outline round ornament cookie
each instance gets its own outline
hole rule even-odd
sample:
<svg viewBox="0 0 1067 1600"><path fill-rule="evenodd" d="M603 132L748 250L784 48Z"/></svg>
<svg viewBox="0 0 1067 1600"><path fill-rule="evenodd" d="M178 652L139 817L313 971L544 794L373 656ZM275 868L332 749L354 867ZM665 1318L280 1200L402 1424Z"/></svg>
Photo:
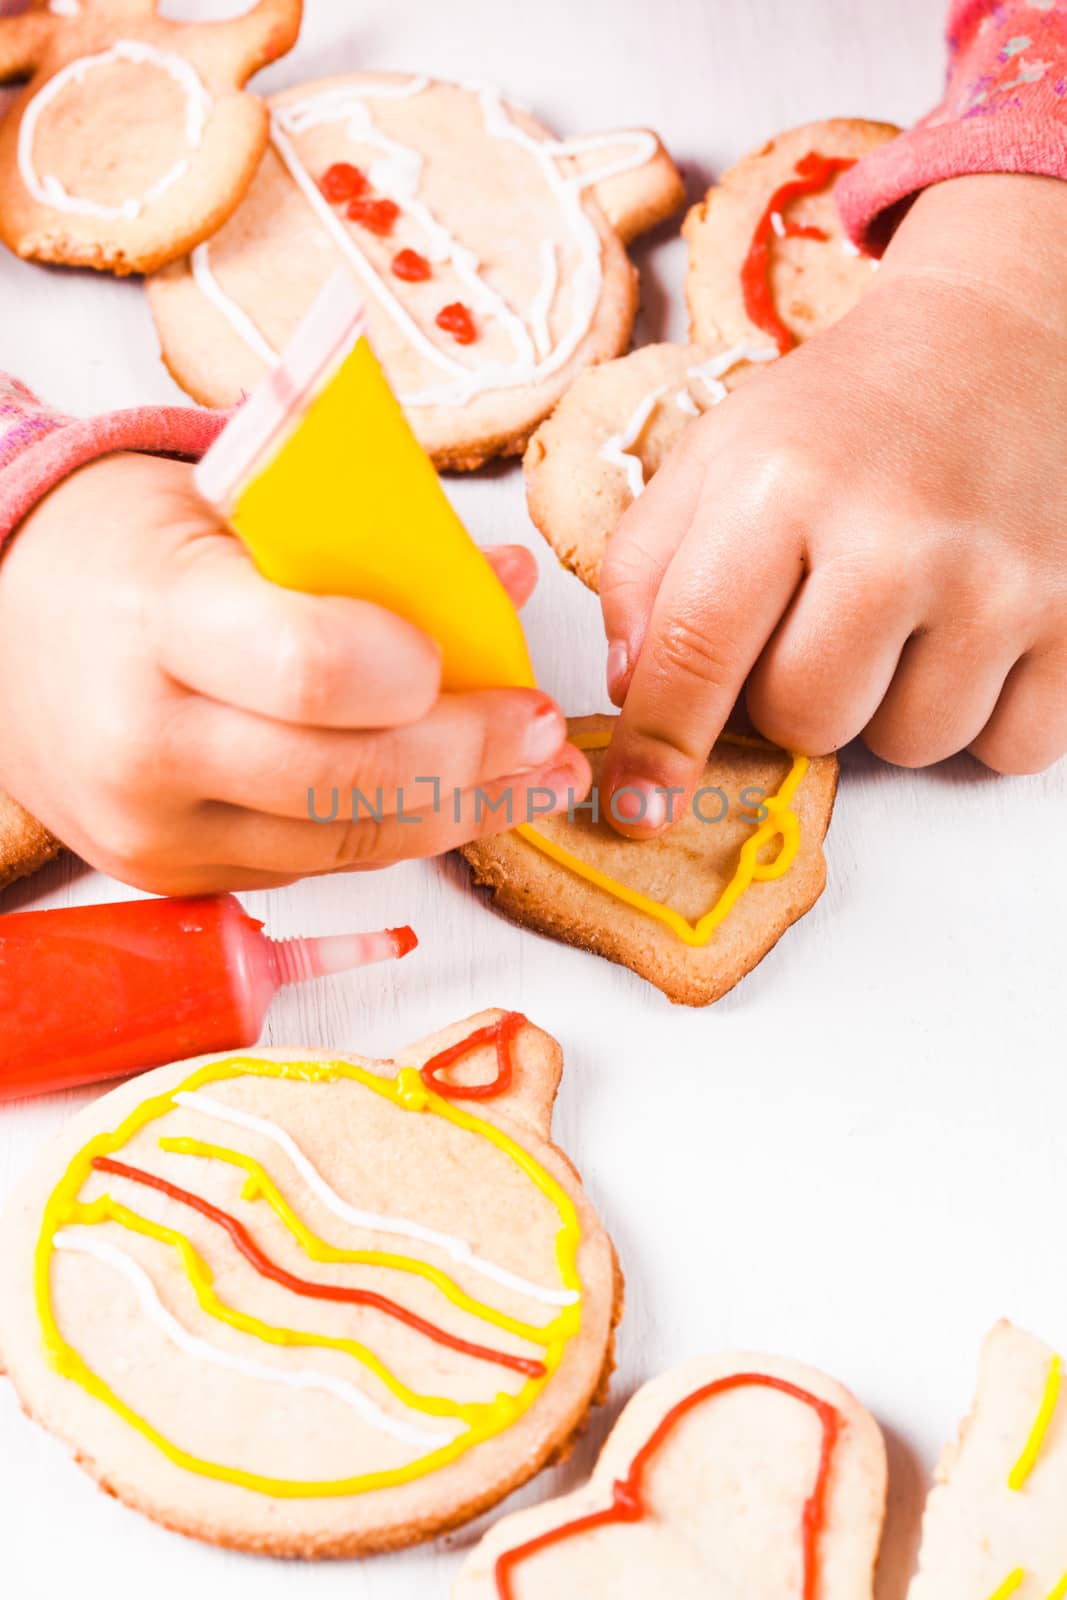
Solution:
<svg viewBox="0 0 1067 1600"><path fill-rule="evenodd" d="M226 22L188 24L169 21L157 15L157 0L32 0L21 14L0 19L0 82L30 79L0 125L0 238L20 257L123 274L153 271L188 251L223 225L249 187L267 142L269 119L264 102L241 91L253 73L286 53L296 41L302 16L301 0L260 0L245 15Z"/></svg>
<svg viewBox="0 0 1067 1600"><path fill-rule="evenodd" d="M107 1490L165 1525L215 1543L277 1555L348 1555L408 1545L461 1523L497 1501L563 1451L606 1385L622 1290L613 1250L569 1162L549 1141L550 1113L562 1066L558 1045L516 1013L486 1011L384 1062L280 1049L177 1063L125 1084L80 1113L42 1154L8 1206L0 1234L0 1355L26 1411L63 1440Z"/></svg>
<svg viewBox="0 0 1067 1600"><path fill-rule="evenodd" d="M896 126L857 119L833 119L786 131L731 168L686 218L682 231L690 247L686 290L693 341L774 344L782 354L845 315L869 286L876 263L856 250L845 234L832 191L839 177L860 159L898 135Z"/></svg>
<svg viewBox="0 0 1067 1600"><path fill-rule="evenodd" d="M704 1005L718 1000L760 962L787 929L810 909L825 887L826 869L822 846L833 809L838 770L836 757L797 757L751 736L726 731L709 756L701 786L688 808L673 811L673 826L662 836L642 842L623 838L611 825L598 789L600 768L616 719L599 714L570 720L569 740L590 755L594 786L591 800L562 814L521 823L511 831L461 847L475 884L489 890L494 906L517 923L624 965L662 990L675 1004Z"/></svg>
<svg viewBox="0 0 1067 1600"><path fill-rule="evenodd" d="M439 467L473 468L495 455L516 453L582 368L626 350L636 309L637 279L624 243L679 207L683 194L679 175L654 134L641 130L559 141L492 89L393 74L357 74L291 89L272 102L272 144L243 206L213 239L154 279L148 289L165 362L179 383L201 403L228 407L252 390L273 364L337 264L347 264L367 297L371 343L423 446Z"/></svg>
<svg viewBox="0 0 1067 1600"><path fill-rule="evenodd" d="M590 1480L566 1497L508 1515L490 1530L469 1558L452 1592L453 1600L556 1600L605 1594L615 1600L642 1600L656 1592L675 1600L871 1600L887 1497L887 1464L884 1440L874 1419L845 1388L819 1372L782 1358L726 1353L690 1362L645 1384L628 1403L607 1441Z"/></svg>
<svg viewBox="0 0 1067 1600"><path fill-rule="evenodd" d="M59 842L39 823L4 792L0 790L0 890L17 880L33 873L55 858L62 848Z"/></svg>
<svg viewBox="0 0 1067 1600"><path fill-rule="evenodd" d="M720 403L735 388L759 372L778 353L772 345L726 345L650 345L583 373L531 439L523 460L529 515L563 564L593 590L599 588L599 572L606 547L624 513L644 489L691 421Z"/></svg>

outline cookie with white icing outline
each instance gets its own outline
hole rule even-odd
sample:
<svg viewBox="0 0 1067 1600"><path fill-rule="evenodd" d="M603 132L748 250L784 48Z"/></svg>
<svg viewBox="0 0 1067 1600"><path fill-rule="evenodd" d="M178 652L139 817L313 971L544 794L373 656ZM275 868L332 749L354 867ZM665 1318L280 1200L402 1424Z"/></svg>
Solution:
<svg viewBox="0 0 1067 1600"><path fill-rule="evenodd" d="M756 738L727 732L710 754L695 805L676 814L675 824L664 836L641 842L621 837L603 814L596 821L588 809L518 824L512 831L463 846L474 884L488 889L494 907L515 922L628 967L678 1003L704 1006L722 997L765 957L784 932L811 908L825 887L826 869L822 846L832 812L838 772L836 757L797 758ZM569 720L569 738L589 754L595 785L616 718L598 715Z"/></svg>
<svg viewBox="0 0 1067 1600"><path fill-rule="evenodd" d="M47 830L9 796L0 790L0 890L17 880L38 870L58 855L61 845Z"/></svg>
<svg viewBox="0 0 1067 1600"><path fill-rule="evenodd" d="M983 1347L976 1398L959 1436L944 1452L925 1512L918 1573L909 1591L909 1600L1062 1600L1067 1591L1067 1397L1063 1390L1063 1359L1039 1340L1003 1321L989 1335Z"/></svg>
<svg viewBox="0 0 1067 1600"><path fill-rule="evenodd" d="M267 143L269 119L265 103L242 90L250 76L291 49L299 32L303 0L260 0L247 14L227 22L189 24L158 17L156 0L31 0L26 12L0 21L0 82L30 79L0 126L0 238L20 257L123 274L153 271L182 255L221 227L247 191Z"/></svg>
<svg viewBox="0 0 1067 1600"><path fill-rule="evenodd" d="M627 349L637 303L637 282L625 242L679 208L683 195L680 177L656 136L644 130L561 141L490 89L393 74L356 74L290 90L272 101L272 144L245 202L215 238L153 280L148 289L165 362L179 383L202 404L230 406L260 381L339 262L347 264L367 297L371 342L421 442L439 467L470 469L497 455L516 453L582 369Z"/></svg>
<svg viewBox="0 0 1067 1600"><path fill-rule="evenodd" d="M887 1470L884 1440L875 1421L847 1390L821 1373L791 1361L759 1355L726 1354L690 1362L643 1385L624 1409L588 1482L565 1497L517 1512L495 1525L473 1551L452 1591L453 1600L561 1600L603 1594L618 1600L641 1600L653 1593L686 1600L870 1600L886 1505Z"/></svg>
<svg viewBox="0 0 1067 1600"><path fill-rule="evenodd" d="M894 125L858 119L838 118L799 127L779 135L729 169L688 214L682 231L690 247L686 289L692 339L697 343L774 344L782 354L839 319L856 303L870 283L875 262L859 254L847 238L834 199L833 188L844 170L900 133Z"/></svg>
<svg viewBox="0 0 1067 1600"><path fill-rule="evenodd" d="M595 591L605 550L621 519L666 458L690 422L721 402L731 391L758 373L778 352L764 345L677 345L667 343L647 346L582 374L530 440L523 460L529 515L564 566Z"/></svg>
<svg viewBox="0 0 1067 1600"><path fill-rule="evenodd" d="M491 1010L448 1028L386 1062L278 1049L177 1063L125 1084L80 1113L42 1153L11 1201L0 1227L0 1354L26 1411L69 1445L105 1489L165 1525L215 1543L280 1555L332 1556L405 1546L459 1524L493 1504L563 1451L606 1386L622 1290L613 1250L569 1162L549 1140L550 1114L562 1067L558 1045L519 1015Z"/></svg>

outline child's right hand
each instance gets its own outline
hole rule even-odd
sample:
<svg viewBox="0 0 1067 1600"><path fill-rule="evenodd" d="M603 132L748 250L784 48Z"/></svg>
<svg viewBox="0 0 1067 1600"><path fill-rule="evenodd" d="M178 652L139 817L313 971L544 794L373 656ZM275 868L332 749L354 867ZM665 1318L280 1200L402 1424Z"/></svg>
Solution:
<svg viewBox="0 0 1067 1600"><path fill-rule="evenodd" d="M567 741L564 716L545 694L519 689L441 695L439 653L433 642L407 622L365 601L298 594L267 582L194 491L190 467L176 462L133 455L108 458L83 469L52 492L31 514L0 561L0 785L91 864L143 889L172 895L270 887L308 874L385 866L403 858L432 855L508 826L507 813L476 804L476 789L492 802L510 787L516 821L524 819L531 789L586 792L589 765ZM526 600L537 578L533 560L525 550L504 546L491 559L516 603ZM383 821L351 816L353 786L373 805L383 792ZM330 816L333 789L340 791L338 821L311 820L308 790L315 790L315 815ZM437 810L431 778L441 783Z"/></svg>

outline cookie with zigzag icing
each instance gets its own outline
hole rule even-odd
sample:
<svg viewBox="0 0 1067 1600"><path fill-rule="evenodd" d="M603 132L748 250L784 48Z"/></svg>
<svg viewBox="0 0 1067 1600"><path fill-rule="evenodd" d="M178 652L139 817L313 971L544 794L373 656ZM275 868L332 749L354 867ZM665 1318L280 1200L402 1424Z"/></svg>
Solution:
<svg viewBox="0 0 1067 1600"><path fill-rule="evenodd" d="M565 1449L607 1383L622 1290L613 1250L569 1162L549 1140L550 1113L562 1066L558 1045L518 1014L488 1011L445 1030L385 1062L282 1049L176 1063L123 1085L78 1115L46 1150L12 1199L0 1227L0 1355L26 1411L63 1440L108 1491L166 1525L215 1543L280 1555L355 1554L407 1545L458 1525L499 1500Z"/></svg>

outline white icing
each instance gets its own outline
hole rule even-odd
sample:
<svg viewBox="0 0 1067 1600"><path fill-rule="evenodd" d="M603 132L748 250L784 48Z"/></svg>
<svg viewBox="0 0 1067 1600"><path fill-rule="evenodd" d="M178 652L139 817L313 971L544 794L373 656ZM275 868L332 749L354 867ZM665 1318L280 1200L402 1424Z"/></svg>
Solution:
<svg viewBox="0 0 1067 1600"><path fill-rule="evenodd" d="M220 312L244 341L268 367L273 367L280 359L280 353L273 347L253 320L236 301L223 292L210 267L209 245L205 242L194 248L191 257L191 267L194 278L201 292Z"/></svg>
<svg viewBox="0 0 1067 1600"><path fill-rule="evenodd" d="M439 1449L452 1435L426 1430L387 1413L358 1387L330 1374L307 1369L293 1370L258 1362L212 1345L189 1332L160 1301L152 1280L137 1261L113 1244L92 1236L91 1230L65 1229L54 1234L55 1249L90 1256L120 1272L132 1286L144 1315L164 1333L168 1340L189 1357L239 1373L244 1377L297 1389L320 1391L341 1400L379 1431L422 1450Z"/></svg>
<svg viewBox="0 0 1067 1600"><path fill-rule="evenodd" d="M656 407L672 386L665 384L646 395L642 400L620 432L607 438L599 453L601 458L624 471L631 496L635 499L643 492L645 485L644 467L640 458L633 450Z"/></svg>
<svg viewBox="0 0 1067 1600"><path fill-rule="evenodd" d="M399 1219L357 1209L340 1197L287 1132L269 1120L239 1110L197 1091L184 1091L174 1095L175 1102L208 1116L243 1128L268 1139L285 1153L310 1189L329 1210L350 1225L381 1233L408 1237L442 1249L457 1263L503 1286L543 1303L558 1306L574 1304L580 1297L576 1291L554 1290L533 1284L481 1257L463 1240L406 1219Z"/></svg>
<svg viewBox="0 0 1067 1600"><path fill-rule="evenodd" d="M213 100L192 65L182 57L139 40L119 40L105 50L70 62L52 77L26 107L19 129L17 159L20 176L27 191L40 203L58 211L106 220L134 220L189 172L189 160L180 159L141 196L115 204L105 204L70 194L54 174L39 175L34 164L34 145L40 117L71 83L80 83L90 71L116 61L153 65L168 74L184 92L186 100L184 139L190 151L200 147Z"/></svg>
<svg viewBox="0 0 1067 1600"><path fill-rule="evenodd" d="M49 0L48 8L51 13L55 15L68 18L78 16L81 9L79 0Z"/></svg>
<svg viewBox="0 0 1067 1600"><path fill-rule="evenodd" d="M423 168L422 155L377 129L365 99L412 97L430 86L424 77L397 84L355 84L327 90L279 109L272 119L272 142L294 181L350 266L418 354L444 376L444 381L398 396L405 407L464 406L481 392L539 385L567 363L588 333L600 296L602 280L601 239L581 200L583 189L648 162L659 148L654 136L644 131L561 141L539 139L517 126L495 89L465 84L477 97L487 135L519 144L533 157L578 249L578 263L567 275L571 306L569 327L553 345L549 318L561 288L558 252L552 239L541 240L542 277L537 292L522 313L484 278L477 256L453 236L418 196ZM368 173L377 191L403 205L405 216L420 233L421 252L432 262L450 264L473 310L505 328L514 353L511 361L478 361L477 351L464 362L441 347L411 316L389 282L376 269L353 233L325 198L300 157L293 139L307 129L335 122L345 123L350 139L383 152ZM262 360L266 341L249 338L250 318L220 287L205 250L200 256L199 279L207 296ZM632 148L600 169L563 175L557 162L588 150Z"/></svg>
<svg viewBox="0 0 1067 1600"><path fill-rule="evenodd" d="M667 382L644 396L621 430L607 439L599 450L599 457L624 472L630 494L636 500L646 488L644 465L639 455L634 450L656 408L675 385ZM721 378L742 362L762 362L777 359L777 348L759 348L739 344L711 358L706 362L686 369L686 382L699 382L709 391L711 407L727 398L728 391ZM683 387L676 393L674 402L677 408L692 418L701 415L701 410L687 388Z"/></svg>
<svg viewBox="0 0 1067 1600"><path fill-rule="evenodd" d="M779 239L784 239L787 235L787 230L783 217L779 211L773 211L770 216L770 223L773 231Z"/></svg>

